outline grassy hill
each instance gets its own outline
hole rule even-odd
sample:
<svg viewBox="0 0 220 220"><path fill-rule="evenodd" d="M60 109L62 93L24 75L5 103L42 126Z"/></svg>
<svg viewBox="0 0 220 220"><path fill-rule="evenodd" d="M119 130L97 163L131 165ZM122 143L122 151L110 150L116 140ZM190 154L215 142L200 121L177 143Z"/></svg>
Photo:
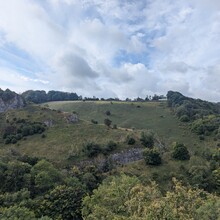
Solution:
<svg viewBox="0 0 220 220"><path fill-rule="evenodd" d="M120 177L121 173L137 178L144 186L149 185L152 180L156 182L163 196L173 188L173 177L192 187L198 187L209 192L219 193L219 160L220 156L219 147L219 139L212 133L203 140L195 133L191 131L192 122L180 122L172 109L168 107L166 102L133 102L79 101L47 102L40 105L29 105L22 109L12 110L0 114L0 174L2 183L0 185L5 208L10 198L19 197L22 192L22 205L26 197L26 191L18 191L27 188L32 198L26 206L40 217L45 214L53 217L55 207L50 211L52 205L45 206L47 200L55 197L53 203L57 206L57 201L61 201L59 207L66 203L68 197L68 205L72 202L75 208L75 201L79 201L94 189L97 189L106 177ZM144 159L137 159L128 161L119 165L115 161L111 160L111 156L119 156L126 159L128 154L145 148L142 144L141 138L143 133L147 134L150 129L154 134L154 145L162 159L162 165L147 165ZM184 143L190 152L190 159L182 161L173 159L172 155L174 142ZM22 138L13 143L6 144L6 139L4 135L6 131L10 131L15 137L21 130ZM98 154L90 156L86 152L89 143L93 143ZM108 127L103 123L106 118L110 119L118 128ZM69 120L69 116L77 113L80 119L72 124ZM106 152L107 146L112 142L117 145L111 150ZM128 145L128 137L132 137L136 141L134 145ZM77 205L77 209L82 210L81 203ZM20 200L14 202L8 204L20 204ZM77 190L82 193L77 198ZM91 120L99 122L96 125ZM12 193L3 195L6 191ZM70 214L74 210L70 207ZM110 115L105 114L108 110ZM63 215L63 210L59 210Z"/></svg>
<svg viewBox="0 0 220 220"><path fill-rule="evenodd" d="M192 133L189 128L189 123L182 123L173 115L171 111L167 106L167 102L117 102L95 101L97 102L89 101L84 102L82 101L68 101L66 102L50 102L46 104L52 109L60 110L68 112L77 112L82 120L91 121L92 119L97 121L102 124L105 118L109 118L112 122L112 124L115 124L119 127L141 130L144 129L149 129L154 131L167 146L171 145L173 142L177 141L182 142L189 146L189 149L196 150L196 148L211 147L213 144L212 137L206 139L209 140L205 143L198 140L198 136ZM105 112L108 110L111 112L111 116L106 116Z"/></svg>
<svg viewBox="0 0 220 220"><path fill-rule="evenodd" d="M135 147L141 147L140 138L142 131L152 130L155 134L156 139L164 145L167 151L163 153L163 166L147 169L143 161L136 162L119 169L128 169L127 172L137 172L139 175L157 172L164 174L165 170L178 172L178 169L181 164L188 166L199 163L203 163L203 156L204 152L209 152L217 148L218 141L214 141L212 135L203 140L199 140L198 136L190 131L190 123L182 123L175 117L167 106L166 102L128 102L84 101L66 101L62 102L51 102L43 104L40 106L34 105L30 105L23 109L16 110L12 110L0 115L1 121L0 129L2 130L7 124L16 124L16 120L20 119L24 119L28 121L44 123L46 121L52 121L52 126L46 129L44 133L46 137L43 139L41 134L37 134L24 138L15 144L4 145L4 139L0 139L0 153L1 157L9 158L17 155L25 155L34 156L47 159L56 164L63 167L68 166L86 158L82 151L84 145L89 142L99 143L102 147L106 146L109 141L115 141L118 145L116 151L131 148L126 142L127 136L133 136L136 140ZM172 160L170 154L173 142L177 142L184 143L190 151L191 159L189 162L181 162ZM65 115L69 113L75 112L79 115L80 121L76 123L67 123ZM103 124L104 118L109 118L113 124L117 125L118 129L110 129ZM97 121L98 124L91 123L92 119ZM106 116L106 111L110 111L110 116Z"/></svg>

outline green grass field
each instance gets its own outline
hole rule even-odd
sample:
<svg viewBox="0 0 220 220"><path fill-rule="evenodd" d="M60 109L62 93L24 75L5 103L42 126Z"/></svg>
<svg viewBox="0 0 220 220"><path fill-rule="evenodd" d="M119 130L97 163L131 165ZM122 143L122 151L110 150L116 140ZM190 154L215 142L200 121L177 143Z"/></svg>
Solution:
<svg viewBox="0 0 220 220"><path fill-rule="evenodd" d="M112 124L117 124L118 127L138 129L138 130L147 129L153 130L159 137L162 141L169 145L176 141L182 142L186 144L189 148L194 149L206 146L208 147L213 142L200 142L197 135L193 134L189 129L188 124L180 123L178 119L174 117L170 110L166 105L166 102L145 102L141 103L135 102L136 103L124 102L114 102L98 101L94 102L90 101L82 102L84 101L74 102L69 101L67 102L53 102L47 103L51 109L60 110L70 112L77 112L80 118L87 121L91 121L91 119L97 120L101 125L106 117L112 120ZM111 116L106 116L105 112L108 110L111 112ZM140 108L136 107L140 105Z"/></svg>
<svg viewBox="0 0 220 220"><path fill-rule="evenodd" d="M208 148L216 147L216 143L211 136L204 141L200 141L197 135L193 134L190 130L188 124L181 123L174 116L167 107L165 102L147 102L141 103L119 102L112 102L99 101L95 102L85 101L87 102L80 101L78 102L55 102L45 103L40 106L35 105L19 110L14 110L0 115L1 124L0 130L7 124L6 119L9 119L9 123L15 118L23 118L32 121L43 122L46 120L53 120L53 126L45 130L46 138L42 138L40 134L28 136L26 140L22 140L15 144L5 145L2 139L0 142L0 153L1 157L13 157L14 154L25 154L42 158L46 158L59 166L64 167L72 164L86 157L82 154L82 146L88 142L93 142L101 144L103 146L111 140L118 143L118 151L129 147L125 142L128 135L135 137L137 141L135 146L141 146L139 138L142 131L151 130L155 132L155 136L166 146L167 152L163 154L163 166L153 168L145 170L142 162L137 162L138 166L135 166L135 163L126 166L129 172L139 172L140 176L144 169L144 175L157 171L162 173L166 170L176 170L180 163L170 159L170 151L172 148L172 143L176 141L185 143L192 155L197 154ZM77 112L81 121L74 124L68 124L65 119L65 112ZM108 109L112 114L107 117L112 120L112 124L116 124L118 129L107 128L103 123L104 119L107 118L105 113ZM99 121L97 125L91 123L91 119Z"/></svg>

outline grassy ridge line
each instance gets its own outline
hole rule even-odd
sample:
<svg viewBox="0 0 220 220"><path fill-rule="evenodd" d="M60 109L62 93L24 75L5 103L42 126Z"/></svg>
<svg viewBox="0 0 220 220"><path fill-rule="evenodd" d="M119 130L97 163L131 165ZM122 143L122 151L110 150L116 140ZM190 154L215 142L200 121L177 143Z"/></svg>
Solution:
<svg viewBox="0 0 220 220"><path fill-rule="evenodd" d="M127 102L113 102L99 101L91 101L81 102L83 101L73 102L69 101L67 102L51 102L47 104L50 108L65 111L71 112L76 111L81 119L89 121L93 119L97 121L102 124L105 118L112 120L112 124L117 124L118 127L127 128L129 129L134 128L140 130L144 129L148 129L152 130L157 133L161 140L166 142L169 146L172 142L177 141L183 142L192 147L195 144L203 144L198 141L198 137L191 132L188 125L179 122L171 113L165 102L133 102L135 103ZM108 110L111 112L111 116L106 116L104 112ZM140 105L140 108L136 107Z"/></svg>

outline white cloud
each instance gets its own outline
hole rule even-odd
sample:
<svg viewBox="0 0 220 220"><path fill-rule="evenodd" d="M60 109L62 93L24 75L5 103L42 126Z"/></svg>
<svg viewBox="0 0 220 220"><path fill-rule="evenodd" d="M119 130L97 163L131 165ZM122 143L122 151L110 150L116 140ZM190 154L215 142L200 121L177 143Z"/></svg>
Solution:
<svg viewBox="0 0 220 220"><path fill-rule="evenodd" d="M149 93L164 93L168 90L179 90L185 94L216 101L220 100L219 80L220 30L220 4L218 0L182 0L178 1L166 0L156 0L130 1L112 0L108 1L100 0L47 0L43 1L25 0L9 0L0 2L0 50L10 45L28 54L33 60L27 60L25 66L30 61L30 76L22 74L22 61L18 64L15 59L7 60L13 62L13 65L4 67L4 71L0 72L0 85L7 84L17 90L25 89L31 86L41 89L45 88L44 82L49 82L46 89L63 89L75 91L83 95L96 95L103 96L112 95L122 97L134 97L141 96L145 97ZM16 73L16 80L11 77L7 78L5 72L9 72L11 76ZM2 57L1 65L5 64ZM11 68L17 64L17 68ZM39 68L35 69L36 64Z"/></svg>

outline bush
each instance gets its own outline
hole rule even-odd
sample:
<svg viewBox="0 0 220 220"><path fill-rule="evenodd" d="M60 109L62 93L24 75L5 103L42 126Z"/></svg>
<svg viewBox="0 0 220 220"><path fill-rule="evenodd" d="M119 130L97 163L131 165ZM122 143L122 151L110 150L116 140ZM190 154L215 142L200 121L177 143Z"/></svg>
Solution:
<svg viewBox="0 0 220 220"><path fill-rule="evenodd" d="M109 127L110 127L110 126L112 122L110 119L106 118L105 120L104 118L104 124Z"/></svg>
<svg viewBox="0 0 220 220"><path fill-rule="evenodd" d="M199 138L201 140L205 140L205 139L204 135L200 135Z"/></svg>
<svg viewBox="0 0 220 220"><path fill-rule="evenodd" d="M104 154L108 154L107 153L112 151L116 149L117 148L117 144L115 142L111 141L109 141L103 151Z"/></svg>
<svg viewBox="0 0 220 220"><path fill-rule="evenodd" d="M149 132L150 133L145 134L143 131L141 134L140 142L141 140L142 145L146 147L151 148L154 146L154 141L153 134Z"/></svg>
<svg viewBox="0 0 220 220"><path fill-rule="evenodd" d="M97 121L93 119L92 118L91 123L96 124L98 124L98 121Z"/></svg>
<svg viewBox="0 0 220 220"><path fill-rule="evenodd" d="M110 114L112 113L108 110L104 113L108 116L112 115Z"/></svg>
<svg viewBox="0 0 220 220"><path fill-rule="evenodd" d="M180 117L180 121L183 122L189 122L190 120L190 118L186 115L184 115Z"/></svg>
<svg viewBox="0 0 220 220"><path fill-rule="evenodd" d="M184 144L176 143L174 146L173 153L172 151L172 156L174 159L181 160L189 160L190 158L189 152L185 145Z"/></svg>
<svg viewBox="0 0 220 220"><path fill-rule="evenodd" d="M127 137L127 143L128 145L132 145L135 144L136 141L135 140L133 137Z"/></svg>
<svg viewBox="0 0 220 220"><path fill-rule="evenodd" d="M83 148L83 152L89 157L93 157L98 155L102 151L99 145L95 143L90 142L86 144L85 144Z"/></svg>
<svg viewBox="0 0 220 220"><path fill-rule="evenodd" d="M149 165L160 165L162 161L161 162L161 157L159 152L154 148L155 149L145 149L143 153L144 159L146 164Z"/></svg>

